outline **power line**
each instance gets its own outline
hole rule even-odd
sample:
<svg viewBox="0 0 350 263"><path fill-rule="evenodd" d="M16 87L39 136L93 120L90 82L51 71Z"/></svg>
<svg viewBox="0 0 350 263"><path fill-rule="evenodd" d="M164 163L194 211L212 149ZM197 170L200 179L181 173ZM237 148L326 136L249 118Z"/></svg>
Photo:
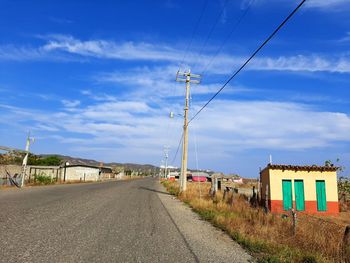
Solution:
<svg viewBox="0 0 350 263"><path fill-rule="evenodd" d="M224 40L221 44L220 46L209 61L205 66L202 72L201 71L201 75L204 75L209 67L218 55L226 44L229 39L230 39L232 35L236 30L239 26L247 14L250 9L252 5L255 0L251 0L249 3L248 7L246 8L242 14L238 19L236 23Z"/></svg>
<svg viewBox="0 0 350 263"><path fill-rule="evenodd" d="M188 44L182 59L179 65L179 69L178 69L179 71L181 67L185 61L188 52L192 44L195 34L197 33L198 27L202 19L208 4L208 0L205 0L199 17L192 32L191 38L190 39L189 44Z"/></svg>
<svg viewBox="0 0 350 263"><path fill-rule="evenodd" d="M238 75L245 67L256 55L277 33L286 23L301 7L305 2L307 0L302 0L300 4L287 16L284 20L273 32L255 51L245 62L239 69L235 71L235 72L224 84L197 112L189 121L188 124L194 120L202 111L203 109L207 107L210 102L226 87L228 83L232 81L232 79Z"/></svg>
<svg viewBox="0 0 350 263"><path fill-rule="evenodd" d="M177 155L178 153L183 140L183 134L182 132L181 138L180 138L178 146L174 157L172 160L171 164L174 165L175 159L176 161Z"/></svg>
<svg viewBox="0 0 350 263"><path fill-rule="evenodd" d="M199 52L197 56L197 62L202 57L202 53L203 53L205 46L206 48L207 43L214 31L219 21L222 16L227 5L229 1L230 0L225 0L225 1L222 8L213 25L210 30L208 35L203 43L202 47Z"/></svg>

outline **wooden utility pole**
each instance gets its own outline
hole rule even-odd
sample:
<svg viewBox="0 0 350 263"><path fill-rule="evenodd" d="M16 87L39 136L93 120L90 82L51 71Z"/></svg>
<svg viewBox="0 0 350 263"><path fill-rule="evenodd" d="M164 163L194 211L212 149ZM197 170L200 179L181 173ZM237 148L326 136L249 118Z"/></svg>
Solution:
<svg viewBox="0 0 350 263"><path fill-rule="evenodd" d="M186 89L185 104L184 113L183 140L183 144L182 161L181 165L180 184L180 192L182 192L186 191L187 175L187 168L188 140L188 119L189 101L190 87L190 83L199 84L201 76L199 75L191 74L189 69L188 72L182 72L178 71L176 77L176 81L181 82L185 82L186 84ZM195 79L190 79L193 78Z"/></svg>

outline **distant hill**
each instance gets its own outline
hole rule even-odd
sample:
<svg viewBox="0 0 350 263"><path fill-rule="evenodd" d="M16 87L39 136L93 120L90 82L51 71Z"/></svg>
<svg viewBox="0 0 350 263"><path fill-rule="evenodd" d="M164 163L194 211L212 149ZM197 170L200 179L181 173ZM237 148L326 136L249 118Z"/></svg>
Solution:
<svg viewBox="0 0 350 263"><path fill-rule="evenodd" d="M149 164L144 164L124 163L120 163L113 162L109 163L103 163L104 166L108 166L114 168L124 168L124 170L128 170L144 172L154 172L154 171L158 172L159 171L159 167ZM39 156L47 157L45 156L51 156L53 155L58 157L64 162L69 162L69 164L79 164L95 166L100 166L101 162L94 160L68 156L63 155L51 154L43 154Z"/></svg>

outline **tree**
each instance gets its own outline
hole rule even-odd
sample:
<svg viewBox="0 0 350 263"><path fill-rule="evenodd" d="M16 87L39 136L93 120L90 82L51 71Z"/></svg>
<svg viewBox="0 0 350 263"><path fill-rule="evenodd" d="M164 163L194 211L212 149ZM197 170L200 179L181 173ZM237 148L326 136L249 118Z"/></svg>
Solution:
<svg viewBox="0 0 350 263"><path fill-rule="evenodd" d="M62 161L58 156L54 156L40 157L34 155L30 155L28 159L28 164L30 165L34 165L51 166L58 166L60 165Z"/></svg>

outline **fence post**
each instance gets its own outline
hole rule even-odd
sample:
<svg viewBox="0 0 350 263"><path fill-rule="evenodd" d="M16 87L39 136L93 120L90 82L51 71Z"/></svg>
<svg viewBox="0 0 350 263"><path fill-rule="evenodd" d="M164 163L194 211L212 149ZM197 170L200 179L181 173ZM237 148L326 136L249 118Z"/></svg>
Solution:
<svg viewBox="0 0 350 263"><path fill-rule="evenodd" d="M234 189L232 189L232 193L231 204L230 203L231 207L232 207L234 203Z"/></svg>
<svg viewBox="0 0 350 263"><path fill-rule="evenodd" d="M224 201L226 196L227 190L228 189L225 189L223 195L223 201Z"/></svg>
<svg viewBox="0 0 350 263"><path fill-rule="evenodd" d="M266 184L265 199L265 212L268 213L269 211L268 203L268 199L269 193L268 195L269 188L268 184Z"/></svg>
<svg viewBox="0 0 350 263"><path fill-rule="evenodd" d="M213 197L215 197L218 190L218 179L219 178L215 177L214 182L214 188Z"/></svg>
<svg viewBox="0 0 350 263"><path fill-rule="evenodd" d="M292 207L291 212L292 221L293 231L293 235L297 234L296 233L296 226L297 216L296 212Z"/></svg>
<svg viewBox="0 0 350 263"><path fill-rule="evenodd" d="M251 199L250 200L250 204L254 207L258 206L257 205L257 193L255 191L255 187L254 185L252 190L253 192Z"/></svg>
<svg viewBox="0 0 350 263"><path fill-rule="evenodd" d="M343 240L342 249L342 251L344 262L349 263L350 261L350 225L348 225L345 229Z"/></svg>

